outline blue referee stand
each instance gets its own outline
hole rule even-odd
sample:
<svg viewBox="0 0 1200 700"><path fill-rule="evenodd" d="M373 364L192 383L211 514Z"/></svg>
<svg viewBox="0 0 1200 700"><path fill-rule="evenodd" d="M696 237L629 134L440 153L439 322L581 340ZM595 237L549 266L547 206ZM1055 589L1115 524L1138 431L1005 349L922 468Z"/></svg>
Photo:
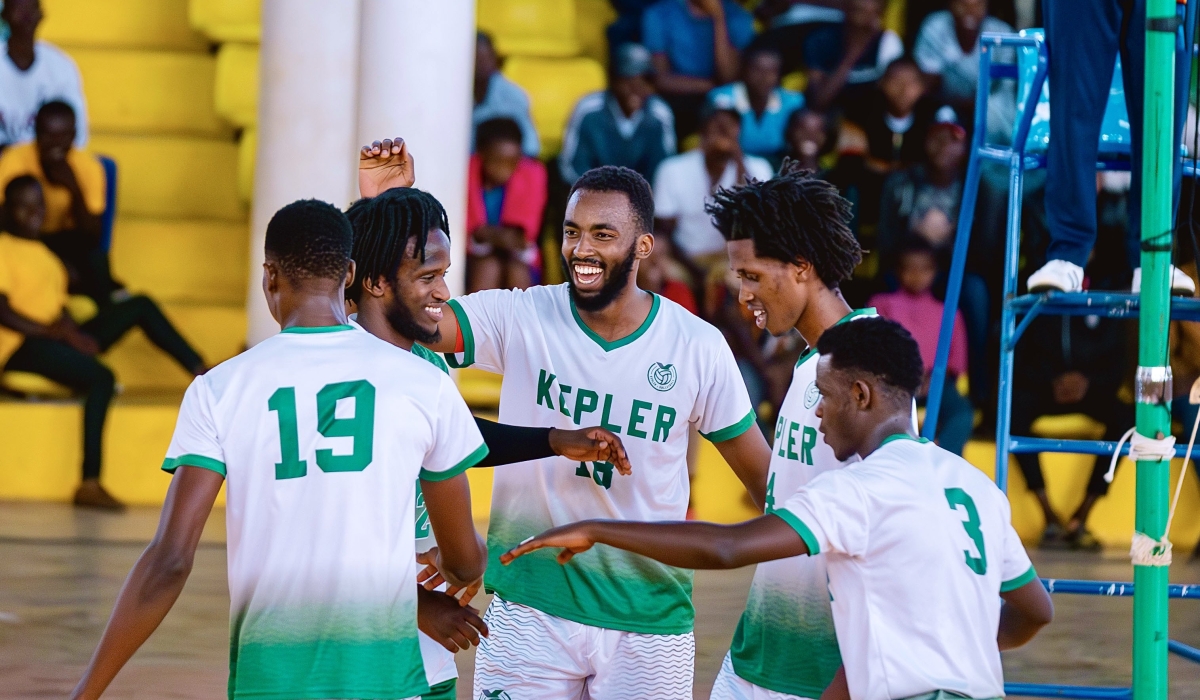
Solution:
<svg viewBox="0 0 1200 700"><path fill-rule="evenodd" d="M1017 342L1037 315L1104 316L1111 318L1134 318L1140 312L1137 294L1102 292L1017 294L1023 173L1046 166L1045 148L1049 138L1048 101L1045 88L1048 64L1045 42L1040 29L1015 34L986 33L981 37L980 78L976 99L974 129L935 362L932 374L922 435L932 440L937 423L956 311L958 307L983 162L994 161L1008 165L1009 180L1003 284L999 390L996 437L996 484L1006 492L1010 454L1054 452L1112 456L1118 444L1107 441L1045 439L1010 435L1014 352ZM1127 117L1118 63L1103 126L1097 168L1103 170L1129 170L1129 146ZM1011 147L988 143L986 126L987 104L992 80L1011 79L1017 80L1017 117ZM1107 687L1046 684L1007 683L1007 695L1115 700L1133 699L1131 687ZM1125 582L1042 579L1050 593L1118 597L1133 596L1134 584ZM1172 297L1169 317L1174 320L1200 321L1200 299ZM1167 591L1168 598L1200 599L1200 585L1171 584ZM1200 664L1200 649L1169 639L1167 651ZM997 50L1017 54L1017 63L994 61ZM1194 154L1184 161L1184 176L1196 177ZM1189 2L1183 21L1193 23L1196 2ZM1176 456L1182 456L1187 447L1176 446ZM1193 459L1200 455L1200 445L1193 451ZM1127 456L1129 447L1124 445L1120 453Z"/></svg>

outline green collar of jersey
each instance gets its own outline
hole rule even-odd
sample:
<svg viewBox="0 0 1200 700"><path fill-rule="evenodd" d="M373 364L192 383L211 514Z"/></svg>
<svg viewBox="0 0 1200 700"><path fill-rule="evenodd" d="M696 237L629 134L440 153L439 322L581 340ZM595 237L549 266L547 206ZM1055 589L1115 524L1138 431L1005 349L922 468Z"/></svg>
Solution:
<svg viewBox="0 0 1200 700"><path fill-rule="evenodd" d="M611 351L632 343L642 336L650 327L660 308L660 297L652 292L652 306L645 320L634 332L629 335L614 341L608 341L596 333L586 325L580 316L572 298L570 302L571 312L580 329L606 352Z"/></svg>
<svg viewBox="0 0 1200 700"><path fill-rule="evenodd" d="M877 316L877 311L873 306L866 308L853 310L848 314L834 324L835 326L856 318L866 316ZM795 366L798 367L808 360L813 356L817 354L817 348L811 347L798 358Z"/></svg>
<svg viewBox="0 0 1200 700"><path fill-rule="evenodd" d="M917 442L923 444L930 443L929 439L922 437L914 437L905 433L897 433L886 438L880 443L880 447L892 442L900 440L907 440Z"/></svg>
<svg viewBox="0 0 1200 700"><path fill-rule="evenodd" d="M305 334L328 333L355 329L352 325L346 324L339 324L330 326L306 327L294 326L282 330L281 333L298 334Z"/></svg>

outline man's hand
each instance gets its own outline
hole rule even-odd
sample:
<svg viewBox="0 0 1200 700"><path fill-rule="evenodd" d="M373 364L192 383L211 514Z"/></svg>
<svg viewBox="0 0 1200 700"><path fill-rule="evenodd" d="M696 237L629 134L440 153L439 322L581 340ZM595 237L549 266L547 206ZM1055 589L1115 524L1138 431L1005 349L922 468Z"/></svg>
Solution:
<svg viewBox="0 0 1200 700"><path fill-rule="evenodd" d="M418 586L418 612L417 616L419 629L452 653L478 645L480 641L480 636L488 637L489 630L474 608L462 606L451 596L441 592L427 590Z"/></svg>
<svg viewBox="0 0 1200 700"><path fill-rule="evenodd" d="M1052 394L1056 403L1065 405L1081 402L1086 396L1090 383L1087 376L1077 371L1070 371L1054 378L1052 382Z"/></svg>
<svg viewBox="0 0 1200 700"><path fill-rule="evenodd" d="M57 338L79 352L89 356L98 355L101 351L99 344L94 338L84 332L73 323L61 318L55 325L55 334Z"/></svg>
<svg viewBox="0 0 1200 700"><path fill-rule="evenodd" d="M417 582L427 590L431 591L444 584L448 584L444 594L456 599L460 606L467 606L478 593L483 583L482 578L465 587L449 585L439 569L439 549L435 547L426 552L416 554L416 562L424 566L417 574Z"/></svg>
<svg viewBox="0 0 1200 700"><path fill-rule="evenodd" d="M631 475L632 469L627 454L619 437L605 429L595 427L586 429L566 430L551 428L549 436L549 444L556 454L575 461L606 462L612 463L620 474L626 476Z"/></svg>
<svg viewBox="0 0 1200 700"><path fill-rule="evenodd" d="M541 534L526 540L516 547L500 556L501 564L507 565L517 558L535 550L549 547L562 548L556 559L561 565L569 562L575 555L589 550L595 543L590 531L590 523L583 521L551 529Z"/></svg>
<svg viewBox="0 0 1200 700"><path fill-rule="evenodd" d="M360 150L360 158L358 174L360 194L364 198L372 198L385 191L392 188L413 186L416 178L414 161L403 139L397 138L374 142Z"/></svg>

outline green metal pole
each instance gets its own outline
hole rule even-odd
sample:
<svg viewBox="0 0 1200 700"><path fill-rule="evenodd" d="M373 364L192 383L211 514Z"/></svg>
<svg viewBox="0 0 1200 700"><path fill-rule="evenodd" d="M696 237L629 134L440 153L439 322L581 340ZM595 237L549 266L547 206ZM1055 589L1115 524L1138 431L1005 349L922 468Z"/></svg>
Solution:
<svg viewBox="0 0 1200 700"><path fill-rule="evenodd" d="M1173 122L1176 1L1172 0L1147 0L1141 226L1142 248L1136 419L1137 433L1154 439L1170 434L1170 416L1167 402L1171 399L1168 336L1170 293L1170 246L1172 239L1172 197L1174 164L1178 148L1173 142ZM1133 700L1166 700L1168 690L1167 665L1168 620L1167 567L1134 565L1135 592L1133 618ZM1169 462L1143 461L1137 462L1135 530L1157 540L1163 536L1168 514Z"/></svg>

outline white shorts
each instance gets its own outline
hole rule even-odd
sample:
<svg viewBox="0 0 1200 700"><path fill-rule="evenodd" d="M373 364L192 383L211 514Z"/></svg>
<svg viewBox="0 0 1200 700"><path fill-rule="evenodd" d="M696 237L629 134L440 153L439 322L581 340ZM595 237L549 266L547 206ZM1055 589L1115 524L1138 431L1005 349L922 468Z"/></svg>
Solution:
<svg viewBox="0 0 1200 700"><path fill-rule="evenodd" d="M640 634L591 626L556 617L532 608L495 597L483 616L491 634L480 642L475 660L474 697L478 700L501 698L508 700L642 700L692 700L695 643L693 633L673 635Z"/></svg>
<svg viewBox="0 0 1200 700"><path fill-rule="evenodd" d="M731 657L727 652L715 682L709 700L808 700L801 697L763 688L747 681L736 675L731 661Z"/></svg>

